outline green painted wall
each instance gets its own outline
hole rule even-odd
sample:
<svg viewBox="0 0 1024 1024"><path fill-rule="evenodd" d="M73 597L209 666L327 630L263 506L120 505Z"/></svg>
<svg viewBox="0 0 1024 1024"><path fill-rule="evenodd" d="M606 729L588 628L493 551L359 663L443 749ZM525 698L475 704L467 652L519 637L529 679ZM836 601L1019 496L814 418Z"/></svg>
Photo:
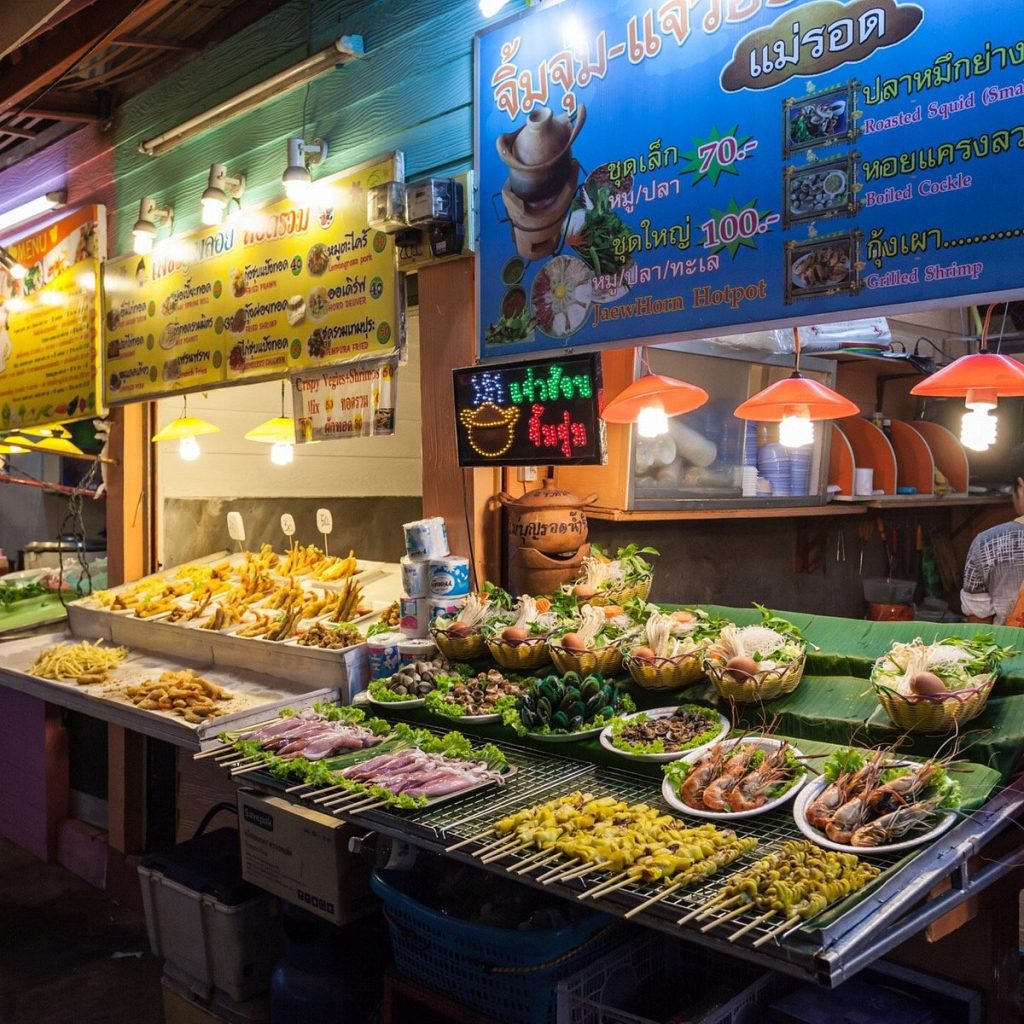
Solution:
<svg viewBox="0 0 1024 1024"><path fill-rule="evenodd" d="M487 23L474 0L295 0L126 102L118 112L114 153L115 206L109 251L113 255L131 251L131 231L141 196L150 195L175 207L175 233L199 225L199 202L211 162L227 163L229 172L247 174L245 206L281 195L280 176L286 164L286 138L302 134L304 105L307 140L319 135L329 141L328 161L314 170L315 177L333 173L391 149L405 152L407 179L467 169L472 163L472 81L473 35ZM315 81L251 112L203 134L161 157L148 157L138 152L139 143L293 64L342 35L362 35L366 56ZM523 6L526 0L513 0L505 10L510 13Z"/></svg>

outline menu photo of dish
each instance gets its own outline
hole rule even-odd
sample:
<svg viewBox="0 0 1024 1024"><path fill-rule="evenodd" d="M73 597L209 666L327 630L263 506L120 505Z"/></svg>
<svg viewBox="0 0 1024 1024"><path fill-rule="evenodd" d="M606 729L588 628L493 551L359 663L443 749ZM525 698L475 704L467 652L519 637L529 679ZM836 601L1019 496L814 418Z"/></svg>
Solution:
<svg viewBox="0 0 1024 1024"><path fill-rule="evenodd" d="M788 98L783 101L783 157L787 158L796 152L822 147L852 143L858 136L858 120L856 82L850 82L827 90L818 90L798 98Z"/></svg>
<svg viewBox="0 0 1024 1024"><path fill-rule="evenodd" d="M787 304L797 299L845 294L856 295L861 289L860 273L865 268L859 257L862 234L858 231L801 242L790 241L785 244L785 300Z"/></svg>
<svg viewBox="0 0 1024 1024"><path fill-rule="evenodd" d="M801 167L787 166L784 170L784 192L783 225L785 230L798 223L821 220L841 216L855 216L860 208L857 199L857 166L858 154L854 153L836 160L816 162Z"/></svg>

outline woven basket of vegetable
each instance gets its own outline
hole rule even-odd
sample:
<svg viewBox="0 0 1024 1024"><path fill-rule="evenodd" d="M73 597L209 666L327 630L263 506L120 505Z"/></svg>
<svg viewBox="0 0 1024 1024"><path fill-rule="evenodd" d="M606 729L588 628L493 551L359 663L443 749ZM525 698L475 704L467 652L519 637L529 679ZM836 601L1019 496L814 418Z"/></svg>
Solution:
<svg viewBox="0 0 1024 1024"><path fill-rule="evenodd" d="M932 695L902 694L889 687L876 683L874 687L878 701L894 725L909 733L939 733L953 731L981 714L996 680L996 672L983 685Z"/></svg>
<svg viewBox="0 0 1024 1024"><path fill-rule="evenodd" d="M449 660L458 661L465 661L474 660L482 657L487 653L486 639L482 632L475 630L466 634L462 628L451 629L431 628L430 634L440 650Z"/></svg>
<svg viewBox="0 0 1024 1024"><path fill-rule="evenodd" d="M547 663L549 658L546 636L538 636L512 643L499 639L489 638L485 641L487 649L495 661L502 667L512 671L527 672L538 668Z"/></svg>
<svg viewBox="0 0 1024 1024"><path fill-rule="evenodd" d="M636 598L646 601L651 591L653 576L648 576L636 583L621 589L599 593L589 599L589 603L596 606L623 605Z"/></svg>
<svg viewBox="0 0 1024 1024"><path fill-rule="evenodd" d="M704 670L719 695L739 703L760 703L776 699L794 691L801 681L807 656L802 655L793 662L750 674L735 668L730 668L710 658L704 660Z"/></svg>
<svg viewBox="0 0 1024 1024"><path fill-rule="evenodd" d="M922 733L939 733L952 731L982 713L995 681L999 662L1016 654L1012 648L998 646L992 633L978 633L968 637L952 636L927 645L919 638L908 643L894 642L890 650L876 660L869 678L879 702L892 722L904 731Z"/></svg>
<svg viewBox="0 0 1024 1024"><path fill-rule="evenodd" d="M591 675L597 673L607 678L617 675L622 670L623 658L620 646L612 644L593 650L572 650L560 645L548 643L548 651L551 660L560 674L575 672L582 676Z"/></svg>
<svg viewBox="0 0 1024 1024"><path fill-rule="evenodd" d="M673 657L637 658L631 655L624 656L623 661L633 680L639 687L651 691L667 691L685 688L698 681L703 676L702 652L696 651L689 654Z"/></svg>

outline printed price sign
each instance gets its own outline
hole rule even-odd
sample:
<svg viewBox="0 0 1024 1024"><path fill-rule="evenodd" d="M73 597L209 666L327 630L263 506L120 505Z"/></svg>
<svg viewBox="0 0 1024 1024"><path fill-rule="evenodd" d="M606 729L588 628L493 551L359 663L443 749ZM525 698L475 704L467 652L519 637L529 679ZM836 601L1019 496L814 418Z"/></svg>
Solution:
<svg viewBox="0 0 1024 1024"><path fill-rule="evenodd" d="M606 458L604 422L600 419L602 387L599 357L593 354L527 363L478 366L453 371L458 452L460 466L561 464L566 465L602 464Z"/></svg>
<svg viewBox="0 0 1024 1024"><path fill-rule="evenodd" d="M1024 4L982 0L969 5L935 0L567 0L509 18L477 35L477 170L481 194L478 275L479 352L488 358L592 346L634 344L637 339L686 339L777 325L822 323L903 309L958 305L1011 297L1024 279L1024 217L1014 191L1024 169Z"/></svg>

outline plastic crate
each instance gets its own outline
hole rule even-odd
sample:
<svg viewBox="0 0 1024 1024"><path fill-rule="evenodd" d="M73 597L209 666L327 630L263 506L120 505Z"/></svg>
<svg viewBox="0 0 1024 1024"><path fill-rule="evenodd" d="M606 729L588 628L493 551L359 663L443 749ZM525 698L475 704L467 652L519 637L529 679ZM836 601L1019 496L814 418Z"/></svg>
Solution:
<svg viewBox="0 0 1024 1024"><path fill-rule="evenodd" d="M244 1001L266 991L280 944L280 918L277 900L241 879L237 831L224 829L199 835L167 852L148 854L138 868L144 912L152 951L176 966L210 997L216 989L234 1001Z"/></svg>
<svg viewBox="0 0 1024 1024"><path fill-rule="evenodd" d="M383 902L390 931L395 967L400 973L450 997L466 1007L487 1012L491 1019L502 1024L554 1024L556 1017L555 989L558 982L578 969L582 963L604 955L621 941L621 931L611 916L593 912L570 926L553 930L523 931L485 926L453 918L420 903L375 873L371 877L371 888Z"/></svg>
<svg viewBox="0 0 1024 1024"><path fill-rule="evenodd" d="M750 1008L765 1005L774 994L776 976L770 972L758 974L735 961L729 961L729 971L737 974L738 993L713 1008L700 1011L697 1007L710 979L722 977L721 964L717 968L706 951L686 946L677 941L653 933L637 937L615 952L585 966L576 974L561 981L557 989L557 1024L663 1024L667 1021L684 1021L688 1024L748 1024L756 1018ZM633 1002L645 987L667 986L677 1005L657 1019L624 1009ZM691 997L694 1010L687 1012L685 1003Z"/></svg>

